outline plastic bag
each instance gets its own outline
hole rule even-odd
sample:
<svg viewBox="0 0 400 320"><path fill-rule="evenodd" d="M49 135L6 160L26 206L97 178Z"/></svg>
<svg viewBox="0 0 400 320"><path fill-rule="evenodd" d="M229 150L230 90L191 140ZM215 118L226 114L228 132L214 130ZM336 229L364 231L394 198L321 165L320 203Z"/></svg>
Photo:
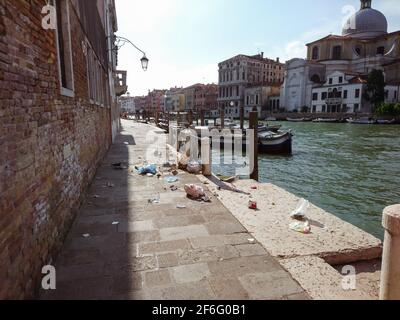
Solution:
<svg viewBox="0 0 400 320"><path fill-rule="evenodd" d="M308 210L310 205L309 201L305 200L306 199L301 199L298 206L291 214L291 218L296 219L303 219L305 218L307 214L307 210Z"/></svg>
<svg viewBox="0 0 400 320"><path fill-rule="evenodd" d="M289 228L294 231L305 234L309 234L311 231L311 227L309 221L305 221L307 222L294 222L289 225Z"/></svg>
<svg viewBox="0 0 400 320"><path fill-rule="evenodd" d="M185 185L184 189L188 196L192 197L190 198L198 199L204 197L205 195L204 189L200 186L199 186L192 184L188 184L186 185Z"/></svg>
<svg viewBox="0 0 400 320"><path fill-rule="evenodd" d="M199 174L201 170L201 166L198 162L194 161L190 161L187 165L187 171L190 173L195 174Z"/></svg>
<svg viewBox="0 0 400 320"><path fill-rule="evenodd" d="M179 179L177 177L173 176L169 176L165 178L165 181L168 183L174 183L178 181Z"/></svg>
<svg viewBox="0 0 400 320"><path fill-rule="evenodd" d="M138 168L137 169L138 173L142 175L149 174L155 175L157 173L157 169L156 165L152 164L150 165L145 166Z"/></svg>

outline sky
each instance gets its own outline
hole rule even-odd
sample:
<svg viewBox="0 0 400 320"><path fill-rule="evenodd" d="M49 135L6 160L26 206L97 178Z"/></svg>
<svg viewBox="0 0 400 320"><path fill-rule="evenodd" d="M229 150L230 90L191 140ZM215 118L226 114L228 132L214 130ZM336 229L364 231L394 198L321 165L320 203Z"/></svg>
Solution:
<svg viewBox="0 0 400 320"><path fill-rule="evenodd" d="M304 58L306 54L305 44L331 34L341 34L342 26L351 13L360 8L360 0L304 0L300 1L286 0L116 0L118 27L117 35L127 38L144 51L149 59L149 69L145 73L141 68L140 60L143 55L131 46L125 45L119 52L119 69L128 71L128 90L132 96L147 94L148 90L165 89L176 86L187 86L197 83L218 83L218 63L239 54L251 55L264 52L264 56L274 59L278 57L283 62L293 58ZM389 24L389 32L400 30L400 0L372 0L372 7L385 13Z"/></svg>

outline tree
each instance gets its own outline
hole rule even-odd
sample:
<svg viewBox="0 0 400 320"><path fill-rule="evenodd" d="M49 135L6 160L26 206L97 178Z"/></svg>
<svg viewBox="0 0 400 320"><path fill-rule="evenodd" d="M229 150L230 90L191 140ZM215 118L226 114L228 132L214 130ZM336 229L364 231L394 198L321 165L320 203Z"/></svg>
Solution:
<svg viewBox="0 0 400 320"><path fill-rule="evenodd" d="M364 99L371 103L375 111L385 100L385 80L383 72L380 70L376 70L374 69L368 76L366 87L364 94Z"/></svg>
<svg viewBox="0 0 400 320"><path fill-rule="evenodd" d="M400 116L400 103L394 104L396 103L384 103L380 105L376 110L377 115L384 116L392 116L396 117Z"/></svg>
<svg viewBox="0 0 400 320"><path fill-rule="evenodd" d="M304 106L302 107L301 108L301 113L308 113L309 111L309 110L308 106Z"/></svg>

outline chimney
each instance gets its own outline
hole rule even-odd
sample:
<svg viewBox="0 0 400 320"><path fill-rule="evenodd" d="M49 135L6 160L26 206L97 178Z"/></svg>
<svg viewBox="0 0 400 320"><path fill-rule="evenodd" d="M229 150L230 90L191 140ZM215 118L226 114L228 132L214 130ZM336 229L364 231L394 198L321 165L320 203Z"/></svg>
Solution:
<svg viewBox="0 0 400 320"><path fill-rule="evenodd" d="M264 58L264 52L261 52L261 58Z"/></svg>
<svg viewBox="0 0 400 320"><path fill-rule="evenodd" d="M280 58L278 57L277 56L276 62L279 63L280 62Z"/></svg>

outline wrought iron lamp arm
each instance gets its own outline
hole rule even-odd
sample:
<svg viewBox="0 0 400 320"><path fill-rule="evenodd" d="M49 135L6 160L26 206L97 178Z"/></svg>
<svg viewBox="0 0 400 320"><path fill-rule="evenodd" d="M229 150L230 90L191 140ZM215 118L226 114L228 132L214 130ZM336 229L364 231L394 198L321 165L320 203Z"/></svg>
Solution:
<svg viewBox="0 0 400 320"><path fill-rule="evenodd" d="M139 48L133 43L128 39L123 37L117 36L115 36L115 38L118 42L123 41L121 42L126 42L130 44L139 51L145 55L146 55L144 51Z"/></svg>

